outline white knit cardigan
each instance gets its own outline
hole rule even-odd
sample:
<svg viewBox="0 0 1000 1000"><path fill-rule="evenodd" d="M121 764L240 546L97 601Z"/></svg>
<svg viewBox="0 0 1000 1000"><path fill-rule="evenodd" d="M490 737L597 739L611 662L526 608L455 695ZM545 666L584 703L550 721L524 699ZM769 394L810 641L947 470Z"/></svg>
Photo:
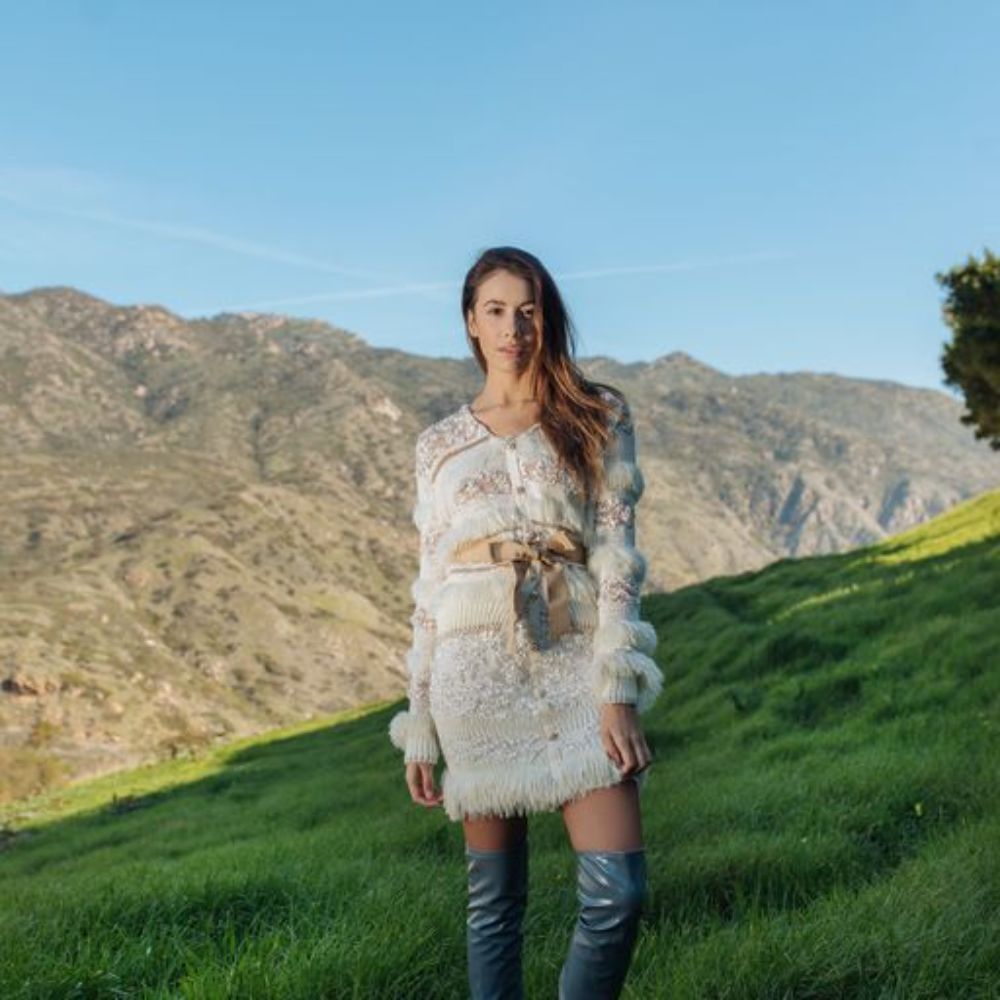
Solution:
<svg viewBox="0 0 1000 1000"><path fill-rule="evenodd" d="M481 573L456 585L449 578L448 556L458 543L509 528L513 538L524 532L561 526L581 532L587 551L586 564L565 566L572 618L577 627L593 629L593 663L589 665L598 701L634 704L640 713L646 712L661 694L663 676L652 656L658 639L652 624L639 618L640 590L646 576L647 562L635 544L635 507L644 490L644 479L636 458L635 434L628 403L622 406L604 389L601 394L613 405L612 430L604 456L604 484L586 503L566 475L555 475L557 453L538 425L517 435L496 435L474 416L468 403L420 432L415 447L416 501L411 514L420 538L420 570L413 584L412 642L406 655L409 707L396 713L389 722L389 737L407 761L438 762L440 747L428 701L435 638L452 629L490 622L507 625L512 608L507 574ZM495 469L511 488L493 492L488 502L466 503L475 455L493 452L494 458L514 440L518 456ZM526 487L532 469L540 474Z"/></svg>

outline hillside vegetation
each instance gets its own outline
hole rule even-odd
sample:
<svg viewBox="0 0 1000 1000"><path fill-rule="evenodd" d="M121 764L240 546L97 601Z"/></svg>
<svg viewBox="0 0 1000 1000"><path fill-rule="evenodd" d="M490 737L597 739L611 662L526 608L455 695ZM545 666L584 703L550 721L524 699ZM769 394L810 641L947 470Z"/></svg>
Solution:
<svg viewBox="0 0 1000 1000"><path fill-rule="evenodd" d="M956 998L995 996L1000 952L1000 788L997 775L1000 674L1000 491L962 503L917 529L851 553L784 560L759 571L706 582L645 600L644 612L658 627L666 693L644 720L655 759L643 799L650 882L646 916L625 995L632 998ZM386 728L396 705L382 703L343 716L83 784L5 807L5 849L0 854L0 993L5 999L66 997L457 998L465 996L464 885L461 826L410 803ZM573 856L557 813L531 819L531 897L526 924L527 995L552 996L575 916Z"/></svg>
<svg viewBox="0 0 1000 1000"><path fill-rule="evenodd" d="M404 661L418 547L412 518L414 442L419 431L475 397L483 380L473 356L433 358L370 345L361 336L320 321L267 313L229 313L189 320L155 304L120 306L65 286L0 296L0 799L2 803L73 782L222 745L400 695L405 688ZM653 360L624 364L603 356L578 359L585 374L624 390L636 417L637 445L646 485L636 522L648 563L647 592L668 592L723 575L759 570L778 558L841 553L894 536L1000 484L1000 457L959 420L964 407L950 393L887 381L804 371L729 375L677 350Z"/></svg>

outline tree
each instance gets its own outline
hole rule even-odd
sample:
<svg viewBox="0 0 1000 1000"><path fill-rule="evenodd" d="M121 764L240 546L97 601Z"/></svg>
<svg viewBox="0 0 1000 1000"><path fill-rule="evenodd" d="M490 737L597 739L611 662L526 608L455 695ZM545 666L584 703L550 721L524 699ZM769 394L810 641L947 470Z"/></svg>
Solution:
<svg viewBox="0 0 1000 1000"><path fill-rule="evenodd" d="M933 276L948 291L941 313L953 334L952 341L944 343L941 358L945 384L961 389L968 412L960 417L961 423L975 425L975 438L988 438L991 449L1000 450L1000 259L985 248L981 263L970 254L966 263Z"/></svg>

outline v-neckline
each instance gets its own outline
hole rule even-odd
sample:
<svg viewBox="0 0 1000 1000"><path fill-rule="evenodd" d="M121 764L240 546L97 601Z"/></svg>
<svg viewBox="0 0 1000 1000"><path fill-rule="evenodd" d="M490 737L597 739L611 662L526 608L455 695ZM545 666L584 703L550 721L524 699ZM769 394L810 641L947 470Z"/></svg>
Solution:
<svg viewBox="0 0 1000 1000"><path fill-rule="evenodd" d="M536 429L541 425L541 421L537 420L529 426L517 432L510 434L501 434L493 430L478 417L473 411L470 403L463 404L465 411L472 420L476 422L489 436L499 440L508 441L516 439L521 437Z"/></svg>

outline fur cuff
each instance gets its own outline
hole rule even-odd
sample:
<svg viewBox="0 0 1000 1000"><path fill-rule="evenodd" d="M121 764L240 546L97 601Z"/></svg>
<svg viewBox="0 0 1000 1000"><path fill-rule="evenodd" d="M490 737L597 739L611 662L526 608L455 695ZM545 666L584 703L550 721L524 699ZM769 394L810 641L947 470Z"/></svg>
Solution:
<svg viewBox="0 0 1000 1000"><path fill-rule="evenodd" d="M636 705L638 701L638 684L634 675L628 676L612 677L605 686L602 699L604 702Z"/></svg>
<svg viewBox="0 0 1000 1000"><path fill-rule="evenodd" d="M393 716L389 724L389 738L393 745L404 752L404 762L421 761L436 763L439 758L439 745L436 732L432 718L427 714L415 715L410 710L402 710Z"/></svg>
<svg viewBox="0 0 1000 1000"><path fill-rule="evenodd" d="M625 702L635 704L639 713L644 713L654 704L662 690L663 678L661 670L650 656L637 648L616 650L596 655L594 664L596 692L601 702ZM635 686L635 699L630 698L633 682Z"/></svg>
<svg viewBox="0 0 1000 1000"><path fill-rule="evenodd" d="M658 637L654 626L649 622L637 619L618 619L603 623L594 633L594 653L599 655L613 652L618 649L636 649L641 652L651 655L655 652L658 642Z"/></svg>

